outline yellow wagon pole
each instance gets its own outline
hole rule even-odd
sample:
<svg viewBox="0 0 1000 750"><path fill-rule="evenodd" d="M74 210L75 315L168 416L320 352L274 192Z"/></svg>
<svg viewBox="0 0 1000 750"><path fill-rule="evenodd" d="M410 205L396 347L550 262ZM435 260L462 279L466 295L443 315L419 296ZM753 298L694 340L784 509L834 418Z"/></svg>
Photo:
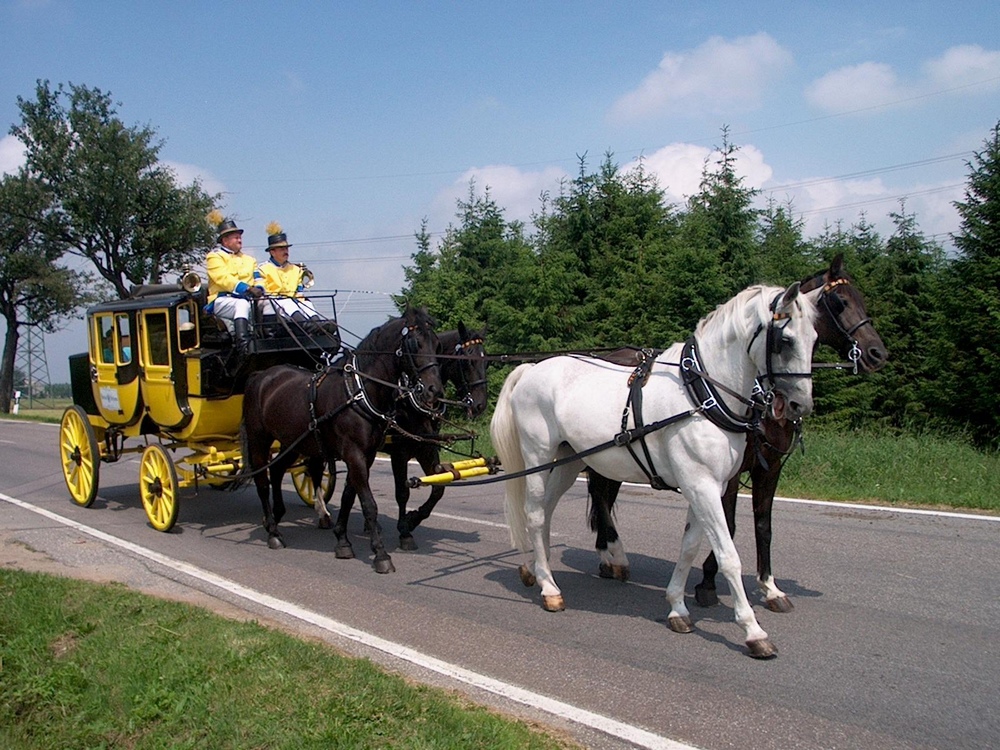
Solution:
<svg viewBox="0 0 1000 750"><path fill-rule="evenodd" d="M409 480L409 486L413 488L424 486L446 484L453 481L496 473L500 465L499 459L493 458L478 457L449 463L445 463L441 465L442 472L422 477L414 477Z"/></svg>

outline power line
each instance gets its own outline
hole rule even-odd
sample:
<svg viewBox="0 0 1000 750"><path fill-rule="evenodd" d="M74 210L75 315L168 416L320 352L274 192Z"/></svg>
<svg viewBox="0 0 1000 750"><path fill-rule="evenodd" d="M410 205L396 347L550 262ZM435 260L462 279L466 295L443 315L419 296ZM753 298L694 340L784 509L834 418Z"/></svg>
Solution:
<svg viewBox="0 0 1000 750"><path fill-rule="evenodd" d="M765 189L761 192L771 193L783 190L802 188L815 185L852 179L897 171L949 161L968 156L975 152L966 151L955 154L877 168L823 178L819 178L793 183L788 183L772 188Z"/></svg>

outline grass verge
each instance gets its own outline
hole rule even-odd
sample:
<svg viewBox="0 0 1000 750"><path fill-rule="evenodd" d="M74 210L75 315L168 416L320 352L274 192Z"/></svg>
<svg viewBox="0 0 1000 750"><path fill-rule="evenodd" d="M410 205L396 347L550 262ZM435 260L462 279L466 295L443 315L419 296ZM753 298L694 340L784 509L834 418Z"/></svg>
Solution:
<svg viewBox="0 0 1000 750"><path fill-rule="evenodd" d="M230 621L189 605L152 598L116 585L109 586L0 568L0 746L12 750L44 747L85 748L325 748L569 748L577 746L467 702L441 690L413 685L366 660L341 657L321 643L303 641L253 622Z"/></svg>

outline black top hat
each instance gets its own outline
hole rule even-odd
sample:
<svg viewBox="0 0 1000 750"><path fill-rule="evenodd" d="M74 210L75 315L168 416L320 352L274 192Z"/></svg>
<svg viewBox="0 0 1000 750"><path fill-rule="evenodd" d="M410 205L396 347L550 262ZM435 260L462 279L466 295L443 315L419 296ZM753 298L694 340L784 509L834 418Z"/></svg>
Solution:
<svg viewBox="0 0 1000 750"><path fill-rule="evenodd" d="M217 225L217 232L218 236L217 241L220 241L224 235L236 232L242 234L244 230L240 229L232 219L225 219Z"/></svg>
<svg viewBox="0 0 1000 750"><path fill-rule="evenodd" d="M282 247L291 247L290 243L288 243L286 234L282 232L276 233L268 236L268 243L267 252Z"/></svg>

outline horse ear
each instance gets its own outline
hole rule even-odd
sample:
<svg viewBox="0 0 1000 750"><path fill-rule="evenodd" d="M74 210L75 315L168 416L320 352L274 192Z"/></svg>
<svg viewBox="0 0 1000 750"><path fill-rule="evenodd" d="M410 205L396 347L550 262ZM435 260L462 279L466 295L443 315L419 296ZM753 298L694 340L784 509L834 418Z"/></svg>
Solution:
<svg viewBox="0 0 1000 750"><path fill-rule="evenodd" d="M464 342L468 341L471 337L463 321L459 321L458 326L458 330L460 339Z"/></svg>
<svg viewBox="0 0 1000 750"><path fill-rule="evenodd" d="M844 276L843 265L843 253L838 253L833 260L830 267L829 276L831 280L841 278Z"/></svg>
<svg viewBox="0 0 1000 750"><path fill-rule="evenodd" d="M776 313L790 307L795 301L799 294L801 282L796 281L787 288L781 298L781 301L778 307L775 311Z"/></svg>

